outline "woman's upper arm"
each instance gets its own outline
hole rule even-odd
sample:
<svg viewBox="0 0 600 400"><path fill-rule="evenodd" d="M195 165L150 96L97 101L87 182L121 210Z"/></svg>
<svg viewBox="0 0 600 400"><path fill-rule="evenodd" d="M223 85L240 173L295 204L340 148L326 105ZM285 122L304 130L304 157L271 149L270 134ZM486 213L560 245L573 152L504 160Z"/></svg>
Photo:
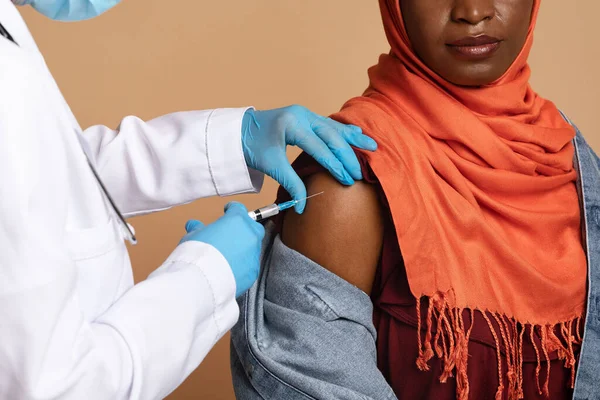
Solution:
<svg viewBox="0 0 600 400"><path fill-rule="evenodd" d="M378 196L374 186L361 182L345 188L326 173L319 173L306 179L307 193L312 194L324 191L324 194L308 201L305 212L301 215L289 211L284 218L282 239L285 244L364 291L370 294L381 251L383 240L383 220Z"/></svg>

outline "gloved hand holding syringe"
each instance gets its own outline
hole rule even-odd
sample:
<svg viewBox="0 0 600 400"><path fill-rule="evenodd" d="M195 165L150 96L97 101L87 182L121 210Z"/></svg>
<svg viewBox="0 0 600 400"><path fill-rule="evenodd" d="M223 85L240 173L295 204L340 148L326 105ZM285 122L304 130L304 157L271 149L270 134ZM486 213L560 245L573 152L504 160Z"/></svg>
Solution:
<svg viewBox="0 0 600 400"><path fill-rule="evenodd" d="M292 200L282 203L278 204L274 203L260 208L253 211L248 212L249 217L258 222L262 221L266 219L274 216L278 214L282 211L289 209L293 207L301 201L305 201L313 197L323 194L325 192L321 192L309 196L303 199L297 200Z"/></svg>
<svg viewBox="0 0 600 400"><path fill-rule="evenodd" d="M236 284L236 297L238 297L251 287L258 277L259 271L259 263L250 264L252 268L248 268L248 260L259 259L261 249L260 245L264 237L265 229L261 224L251 222L245 217L246 213L253 220L259 222L276 215L282 211L293 207L298 203L323 193L321 192L299 200L293 200L279 204L272 204L250 212L242 204L233 202L228 204L225 208L225 215L213 223L206 226L197 220L191 220L186 223L186 234L181 241L181 243L192 241L202 242L212 246L224 256L232 271ZM231 232L235 226L237 239L233 240L224 232Z"/></svg>

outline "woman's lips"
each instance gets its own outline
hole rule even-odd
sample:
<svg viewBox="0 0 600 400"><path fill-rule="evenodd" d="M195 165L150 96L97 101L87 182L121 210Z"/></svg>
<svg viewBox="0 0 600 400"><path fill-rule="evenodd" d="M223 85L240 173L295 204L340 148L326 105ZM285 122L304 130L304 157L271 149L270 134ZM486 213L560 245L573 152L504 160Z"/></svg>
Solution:
<svg viewBox="0 0 600 400"><path fill-rule="evenodd" d="M447 44L450 50L456 55L463 59L472 60L481 60L489 57L495 53L499 47L502 41L496 38L484 35L473 37L466 37Z"/></svg>

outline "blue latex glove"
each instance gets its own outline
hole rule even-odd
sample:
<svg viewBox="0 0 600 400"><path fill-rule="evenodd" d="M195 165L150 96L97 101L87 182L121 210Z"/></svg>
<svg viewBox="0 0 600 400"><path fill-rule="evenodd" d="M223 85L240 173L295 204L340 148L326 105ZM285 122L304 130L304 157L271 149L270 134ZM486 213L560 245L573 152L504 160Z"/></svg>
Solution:
<svg viewBox="0 0 600 400"><path fill-rule="evenodd" d="M376 142L362 133L359 127L342 124L331 119L313 113L304 107L297 105L274 110L260 111L248 110L243 118L242 131L242 142L245 158L248 166L273 178L285 188L295 200L301 200L307 196L305 185L292 168L286 156L286 145L296 145L310 155L343 184L352 185L354 181L362 179L362 175L360 165L351 145L363 149L373 151L377 148ZM296 211L302 213L306 202L301 201L296 206Z"/></svg>
<svg viewBox="0 0 600 400"><path fill-rule="evenodd" d="M211 224L204 226L200 221L191 220L186 223L186 229L187 233L180 242L195 241L206 243L216 248L227 260L235 278L236 286L236 298L246 292L258 278L259 272L259 260L261 245L265 232L264 227L250 218L247 210L242 204L233 202L226 205L225 210L225 215Z"/></svg>

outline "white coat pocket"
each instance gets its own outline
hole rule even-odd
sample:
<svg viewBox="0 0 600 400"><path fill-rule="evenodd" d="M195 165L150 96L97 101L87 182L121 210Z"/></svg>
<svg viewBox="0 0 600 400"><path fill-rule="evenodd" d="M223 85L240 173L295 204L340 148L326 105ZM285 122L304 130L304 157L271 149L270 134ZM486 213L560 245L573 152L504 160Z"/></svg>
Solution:
<svg viewBox="0 0 600 400"><path fill-rule="evenodd" d="M105 223L91 228L72 230L68 230L66 234L67 245L72 259L76 264L78 272L77 285L78 300L87 319L92 320L107 310L120 294L122 284L128 263L124 262L126 258L126 250L119 229L112 218Z"/></svg>

